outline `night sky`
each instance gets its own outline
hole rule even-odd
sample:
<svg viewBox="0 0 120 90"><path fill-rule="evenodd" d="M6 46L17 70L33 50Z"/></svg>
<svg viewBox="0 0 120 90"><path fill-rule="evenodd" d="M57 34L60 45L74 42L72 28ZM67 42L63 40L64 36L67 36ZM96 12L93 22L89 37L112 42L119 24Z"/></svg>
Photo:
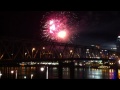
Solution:
<svg viewBox="0 0 120 90"><path fill-rule="evenodd" d="M92 44L109 45L114 45L116 41L118 34L119 36L120 30L120 12L118 11L74 11L78 17L78 21L80 22L80 27L78 31L79 31L78 36L80 36L76 38L74 43L80 44L84 44L88 45ZM0 12L0 36L3 37L13 37L20 38L33 39L40 38L40 21L45 13L44 11L21 11L17 12L3 11L5 12Z"/></svg>

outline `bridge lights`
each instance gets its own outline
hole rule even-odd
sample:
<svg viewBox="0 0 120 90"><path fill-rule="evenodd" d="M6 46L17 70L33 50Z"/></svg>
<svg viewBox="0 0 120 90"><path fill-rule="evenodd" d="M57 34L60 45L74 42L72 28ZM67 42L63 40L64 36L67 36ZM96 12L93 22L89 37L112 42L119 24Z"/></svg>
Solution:
<svg viewBox="0 0 120 90"><path fill-rule="evenodd" d="M25 57L27 55L26 51L25 53Z"/></svg>
<svg viewBox="0 0 120 90"><path fill-rule="evenodd" d="M33 56L33 51L35 51L35 48L32 48L32 58Z"/></svg>
<svg viewBox="0 0 120 90"><path fill-rule="evenodd" d="M2 75L1 71L0 70L0 79Z"/></svg>
<svg viewBox="0 0 120 90"><path fill-rule="evenodd" d="M43 51L45 48L46 47L43 47Z"/></svg>
<svg viewBox="0 0 120 90"><path fill-rule="evenodd" d="M71 53L74 51L70 50L70 54Z"/></svg>
<svg viewBox="0 0 120 90"><path fill-rule="evenodd" d="M62 57L62 54L60 52L60 57Z"/></svg>
<svg viewBox="0 0 120 90"><path fill-rule="evenodd" d="M32 48L32 53L35 49L36 48Z"/></svg>
<svg viewBox="0 0 120 90"><path fill-rule="evenodd" d="M62 55L60 52L60 57Z"/></svg>
<svg viewBox="0 0 120 90"><path fill-rule="evenodd" d="M1 59L2 59L4 55L2 54L0 58Z"/></svg>
<svg viewBox="0 0 120 90"><path fill-rule="evenodd" d="M120 60L118 60L119 65L120 64Z"/></svg>

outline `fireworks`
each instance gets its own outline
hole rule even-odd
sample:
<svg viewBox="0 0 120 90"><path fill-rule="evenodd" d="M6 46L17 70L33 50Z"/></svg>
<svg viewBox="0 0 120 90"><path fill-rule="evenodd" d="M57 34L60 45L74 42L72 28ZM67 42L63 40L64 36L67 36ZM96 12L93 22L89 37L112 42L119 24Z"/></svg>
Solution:
<svg viewBox="0 0 120 90"><path fill-rule="evenodd" d="M63 38L65 38L66 34L66 32L64 31L59 31L58 33L58 37Z"/></svg>
<svg viewBox="0 0 120 90"><path fill-rule="evenodd" d="M42 29L43 32L41 33L43 34L42 37L48 40L50 40L60 42L68 42L72 41L73 38L74 40L75 35L77 32L78 26L78 22L76 21L77 17L73 12L62 11L58 11L56 12L51 12L45 13L47 14L43 16L43 21L42 19L41 25L43 26Z"/></svg>

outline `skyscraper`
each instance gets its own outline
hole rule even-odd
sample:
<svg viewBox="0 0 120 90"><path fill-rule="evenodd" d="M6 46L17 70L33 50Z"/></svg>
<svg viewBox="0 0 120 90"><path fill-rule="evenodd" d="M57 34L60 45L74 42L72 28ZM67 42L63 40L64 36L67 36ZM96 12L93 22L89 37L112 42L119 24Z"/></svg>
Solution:
<svg viewBox="0 0 120 90"><path fill-rule="evenodd" d="M120 35L118 35L116 44L117 50L117 52L120 52Z"/></svg>

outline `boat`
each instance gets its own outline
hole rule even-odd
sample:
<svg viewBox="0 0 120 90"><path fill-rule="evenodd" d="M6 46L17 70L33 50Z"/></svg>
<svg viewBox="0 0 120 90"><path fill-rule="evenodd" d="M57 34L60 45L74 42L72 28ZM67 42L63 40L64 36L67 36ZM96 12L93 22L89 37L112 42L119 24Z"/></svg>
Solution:
<svg viewBox="0 0 120 90"><path fill-rule="evenodd" d="M110 66L100 66L97 68L110 68Z"/></svg>

